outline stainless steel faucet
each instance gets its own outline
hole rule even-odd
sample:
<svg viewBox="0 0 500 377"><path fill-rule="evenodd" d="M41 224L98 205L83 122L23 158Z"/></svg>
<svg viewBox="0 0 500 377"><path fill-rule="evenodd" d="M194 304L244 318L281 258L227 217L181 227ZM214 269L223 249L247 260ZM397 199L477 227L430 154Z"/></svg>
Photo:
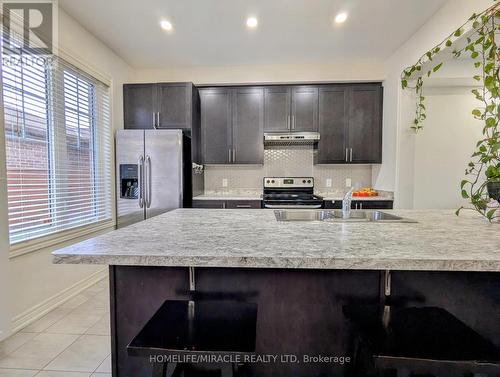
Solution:
<svg viewBox="0 0 500 377"><path fill-rule="evenodd" d="M350 218L351 212L352 195L355 188L351 188L345 195L343 199L342 206L342 214L344 219L346 219Z"/></svg>

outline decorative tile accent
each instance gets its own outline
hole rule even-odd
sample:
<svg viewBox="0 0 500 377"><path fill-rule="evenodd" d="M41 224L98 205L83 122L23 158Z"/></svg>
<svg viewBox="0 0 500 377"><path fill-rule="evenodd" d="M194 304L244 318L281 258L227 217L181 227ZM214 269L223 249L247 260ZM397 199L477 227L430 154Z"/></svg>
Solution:
<svg viewBox="0 0 500 377"><path fill-rule="evenodd" d="M207 165L205 172L205 191L228 192L239 190L262 190L262 181L264 177L279 176L310 176L314 177L317 191L344 191L346 178L351 178L353 186L366 187L372 186L372 165L314 165L314 156L316 152L312 146L267 146L264 155L264 165ZM326 187L326 179L332 179L332 187ZM222 187L223 179L227 179L228 183L227 187Z"/></svg>

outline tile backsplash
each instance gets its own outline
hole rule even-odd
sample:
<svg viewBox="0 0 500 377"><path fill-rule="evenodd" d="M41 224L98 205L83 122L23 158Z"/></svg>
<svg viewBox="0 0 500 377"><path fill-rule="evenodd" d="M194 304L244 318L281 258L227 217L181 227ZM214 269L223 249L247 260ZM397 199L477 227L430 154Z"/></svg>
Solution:
<svg viewBox="0 0 500 377"><path fill-rule="evenodd" d="M282 177L287 176L311 176L315 178L316 191L332 192L345 190L346 179L350 178L354 186L368 187L372 185L372 165L314 165L314 151L312 146L274 146L265 148L264 165L207 165L205 172L205 191L253 190L262 191L262 178L274 176ZM327 179L332 180L332 187L327 187ZM223 180L227 180L227 186L223 187Z"/></svg>

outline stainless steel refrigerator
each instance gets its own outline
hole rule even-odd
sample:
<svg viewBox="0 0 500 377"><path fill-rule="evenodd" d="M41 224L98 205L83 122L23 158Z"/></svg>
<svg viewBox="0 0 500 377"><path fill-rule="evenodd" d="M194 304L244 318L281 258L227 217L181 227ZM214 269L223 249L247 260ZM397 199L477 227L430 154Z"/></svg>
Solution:
<svg viewBox="0 0 500 377"><path fill-rule="evenodd" d="M191 178L191 147L190 138L180 130L121 130L116 132L117 222L119 228L166 212L174 209L191 206L192 195Z"/></svg>

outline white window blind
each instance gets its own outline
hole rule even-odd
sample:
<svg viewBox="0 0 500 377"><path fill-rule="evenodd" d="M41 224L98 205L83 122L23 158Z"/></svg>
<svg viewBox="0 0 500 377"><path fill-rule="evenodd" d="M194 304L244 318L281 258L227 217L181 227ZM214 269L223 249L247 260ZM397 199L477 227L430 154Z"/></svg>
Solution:
<svg viewBox="0 0 500 377"><path fill-rule="evenodd" d="M40 59L30 59L30 51L22 51L24 64L3 63L2 70L6 141L9 236L12 244L83 226L100 223L111 219L112 205L112 136L110 126L109 90L107 86L59 58L55 58L51 64L40 64Z"/></svg>

